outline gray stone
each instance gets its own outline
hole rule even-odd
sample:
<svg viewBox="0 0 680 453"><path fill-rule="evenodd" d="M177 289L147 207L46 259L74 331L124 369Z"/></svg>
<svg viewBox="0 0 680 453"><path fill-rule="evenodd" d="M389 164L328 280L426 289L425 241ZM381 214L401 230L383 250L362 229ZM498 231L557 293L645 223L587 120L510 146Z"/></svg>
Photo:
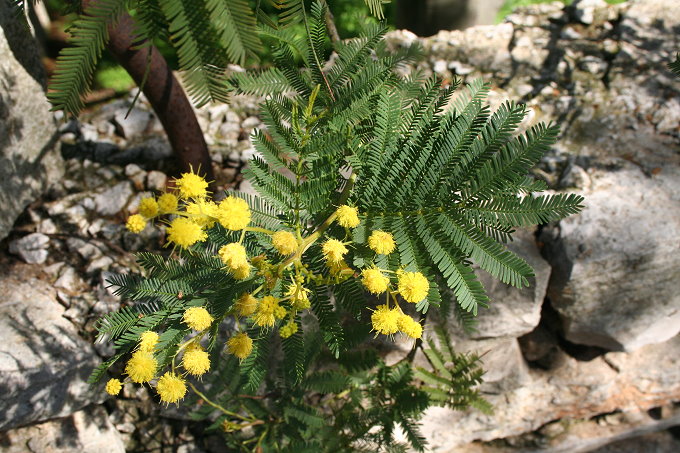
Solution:
<svg viewBox="0 0 680 453"><path fill-rule="evenodd" d="M59 288L64 289L71 292L75 292L85 287L85 284L78 274L76 273L75 269L69 266L67 266L60 271L59 277L54 284L55 288Z"/></svg>
<svg viewBox="0 0 680 453"><path fill-rule="evenodd" d="M243 120L243 121L241 125L244 129L251 130L255 128L261 124L261 120L258 117L254 116L250 116Z"/></svg>
<svg viewBox="0 0 680 453"><path fill-rule="evenodd" d="M107 216L113 215L121 211L127 204L133 194L133 190L130 181L123 181L97 195L95 198L96 209L99 214Z"/></svg>
<svg viewBox="0 0 680 453"><path fill-rule="evenodd" d="M587 419L599 414L618 411L627 412L639 412L680 399L680 335L665 343L645 346L631 353L610 353L589 361L580 361L562 354L550 371L530 370L522 386L504 389L500 392L486 393L485 397L494 407L494 414L483 414L476 410L456 411L447 408L433 407L427 410L423 418L421 431L428 441L432 452L457 452L459 447L474 441L488 441L510 437L533 431L549 422L567 417L573 419ZM515 451L537 451L533 449L519 449ZM547 451L573 451L568 449Z"/></svg>
<svg viewBox="0 0 680 453"><path fill-rule="evenodd" d="M0 204L3 214L0 218L0 239L5 238L18 216L28 204L36 199L53 183L60 180L63 173L63 161L59 153L54 149L58 139L57 127L45 95L45 74L33 37L13 13L8 2L1 2L0 7Z"/></svg>
<svg viewBox="0 0 680 453"><path fill-rule="evenodd" d="M0 275L0 293L7 295L0 306L0 394L4 395L0 401L0 430L71 414L89 404L103 399L101 390L90 387L86 382L88 375L99 362L91 345L80 338L77 329L62 316L64 309L55 299L55 295L49 284L37 278L30 266L17 265Z"/></svg>
<svg viewBox="0 0 680 453"><path fill-rule="evenodd" d="M167 179L167 175L161 171L152 170L147 174L146 185L147 189L160 192L166 190Z"/></svg>
<svg viewBox="0 0 680 453"><path fill-rule="evenodd" d="M651 343L663 342L680 332L680 279L678 273L680 260L680 168L670 167L651 178L631 164L622 165L618 172L593 172L591 189L584 192L586 209L579 215L567 218L560 223L559 231L544 235L547 246L546 252L554 270L548 291L553 305L563 318L566 337L572 342L597 346L612 350L632 350Z"/></svg>
<svg viewBox="0 0 680 453"><path fill-rule="evenodd" d="M40 264L44 263L48 255L48 251L46 249L51 239L43 233L33 233L18 239L14 240L9 243L9 252L20 256L26 263L33 264Z"/></svg>
<svg viewBox="0 0 680 453"><path fill-rule="evenodd" d="M536 276L530 279L530 286L522 289L518 289L503 283L483 271L477 271L490 299L489 309L479 309L477 331L470 336L476 339L508 336L509 337L518 337L532 331L540 321L541 309L544 299L550 275L550 266L541 256L531 231L521 230L514 234L514 241L507 245L509 249L528 262L534 270Z"/></svg>
<svg viewBox="0 0 680 453"><path fill-rule="evenodd" d="M98 258L102 256L102 252L98 247L91 243L79 238L72 237L68 238L66 242L67 246L72 253L76 253L81 256L85 260L90 261Z"/></svg>
<svg viewBox="0 0 680 453"><path fill-rule="evenodd" d="M116 130L123 138L130 139L142 134L147 128L153 115L152 113L136 108L134 108L128 113L127 109L119 111L114 115L114 121L116 128Z"/></svg>
<svg viewBox="0 0 680 453"><path fill-rule="evenodd" d="M5 453L24 453L28 452L41 453L82 453L86 452L99 453L125 453L125 445L119 433L110 422L105 409L100 406L90 406L67 417L12 430L0 434L0 442Z"/></svg>
<svg viewBox="0 0 680 453"><path fill-rule="evenodd" d="M172 156L173 154L172 148L168 141L163 138L157 137L151 137L145 141L141 147L141 158L145 161L158 161L166 159Z"/></svg>

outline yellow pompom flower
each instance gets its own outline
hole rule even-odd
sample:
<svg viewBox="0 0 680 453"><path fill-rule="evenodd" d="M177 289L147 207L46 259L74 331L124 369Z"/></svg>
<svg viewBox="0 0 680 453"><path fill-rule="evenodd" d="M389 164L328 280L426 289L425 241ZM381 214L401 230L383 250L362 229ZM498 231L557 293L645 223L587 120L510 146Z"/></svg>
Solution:
<svg viewBox="0 0 680 453"><path fill-rule="evenodd" d="M387 305L379 305L373 313L371 319L373 330L381 334L388 335L394 334L399 330L398 325L398 321L401 314L400 310L397 308L390 309Z"/></svg>
<svg viewBox="0 0 680 453"><path fill-rule="evenodd" d="M232 337L227 342L227 352L233 355L242 360L249 356L252 351L253 347L253 342L251 338L244 332L240 332Z"/></svg>
<svg viewBox="0 0 680 453"><path fill-rule="evenodd" d="M178 217L173 220L167 230L168 240L178 245L183 248L187 248L199 241L203 241L207 238L206 234L198 224L191 220L183 217Z"/></svg>
<svg viewBox="0 0 680 453"><path fill-rule="evenodd" d="M426 277L421 272L400 272L398 276L398 291L407 302L416 303L421 301L428 295L429 289L429 283Z"/></svg>
<svg viewBox="0 0 680 453"><path fill-rule="evenodd" d="M295 334L298 330L298 326L296 322L292 319L290 322L280 328L279 331L280 337L284 339L288 338Z"/></svg>
<svg viewBox="0 0 680 453"><path fill-rule="evenodd" d="M231 243L219 248L218 254L222 261L229 269L234 271L243 266L248 266L248 262L246 249L241 244L235 243Z"/></svg>
<svg viewBox="0 0 680 453"><path fill-rule="evenodd" d="M272 235L272 244L281 255L287 256L295 252L298 248L298 244L295 235L288 231L278 231Z"/></svg>
<svg viewBox="0 0 680 453"><path fill-rule="evenodd" d="M294 280L288 287L286 294L290 299L293 308L299 310L303 310L309 308L311 304L310 303L308 295L310 292L310 290L306 288L300 283Z"/></svg>
<svg viewBox="0 0 680 453"><path fill-rule="evenodd" d="M357 208L346 205L341 205L337 210L337 220L339 225L346 228L356 228L360 224L360 220L358 217L358 212Z"/></svg>
<svg viewBox="0 0 680 453"><path fill-rule="evenodd" d="M344 255L349 251L342 242L336 239L329 239L322 245L322 251L324 256L329 263L333 264L337 264L341 262Z"/></svg>
<svg viewBox="0 0 680 453"><path fill-rule="evenodd" d="M344 260L340 260L340 261L336 263L330 262L327 263L331 276L339 276L343 274L347 274L350 275L354 273L354 272L347 264Z"/></svg>
<svg viewBox="0 0 680 453"><path fill-rule="evenodd" d="M259 301L253 296L249 293L244 293L236 300L235 307L236 312L241 316L246 317L252 315L257 310Z"/></svg>
<svg viewBox="0 0 680 453"><path fill-rule="evenodd" d="M213 201L202 199L195 200L197 201L186 203L185 210L190 219L203 228L211 228L216 223L214 218L216 214L217 206Z"/></svg>
<svg viewBox="0 0 680 453"><path fill-rule="evenodd" d="M203 177L192 172L187 173L183 173L181 177L175 180L175 184L179 191L181 197L185 199L194 198L203 198L207 196L207 192L208 184Z"/></svg>
<svg viewBox="0 0 680 453"><path fill-rule="evenodd" d="M362 283L370 293L375 294L381 294L387 290L390 282L388 277L383 275L380 269L374 268L369 268L362 271Z"/></svg>
<svg viewBox="0 0 680 453"><path fill-rule="evenodd" d="M182 365L187 372L192 375L197 376L203 375L205 373L210 369L210 363L209 354L198 345L192 345L193 346L188 347L183 356L182 361Z"/></svg>
<svg viewBox="0 0 680 453"><path fill-rule="evenodd" d="M156 388L161 400L166 403L176 403L185 396L187 389L186 383L182 377L175 374L175 373L169 371L160 377L157 383Z"/></svg>
<svg viewBox="0 0 680 453"><path fill-rule="evenodd" d="M372 232L368 239L368 244L371 249L377 253L387 255L393 252L395 248L395 242L392 234L391 233L378 230Z"/></svg>
<svg viewBox="0 0 680 453"><path fill-rule="evenodd" d="M159 336L156 332L150 331L144 331L140 336L140 342L138 347L139 351L152 352L159 340Z"/></svg>
<svg viewBox="0 0 680 453"><path fill-rule="evenodd" d="M184 312L183 318L184 322L191 328L197 331L202 331L210 327L214 319L206 309L202 307L191 307Z"/></svg>
<svg viewBox="0 0 680 453"><path fill-rule="evenodd" d="M253 319L254 323L261 327L269 327L273 326L277 317L276 315L281 313L282 308L284 312L281 318L285 316L285 309L279 305L279 300L272 296L266 296L261 300L259 302L258 307Z"/></svg>
<svg viewBox="0 0 680 453"><path fill-rule="evenodd" d="M136 234L141 232L146 226L146 220L143 216L138 214L134 214L129 217L126 223L127 230L131 232Z"/></svg>
<svg viewBox="0 0 680 453"><path fill-rule="evenodd" d="M250 276L251 270L250 266L247 263L246 265L240 266L236 269L231 272L236 280L244 280L248 278Z"/></svg>
<svg viewBox="0 0 680 453"><path fill-rule="evenodd" d="M125 371L132 381L136 383L142 383L150 381L154 378L157 366L157 362L153 355L149 352L139 350L132 355L126 366Z"/></svg>
<svg viewBox="0 0 680 453"><path fill-rule="evenodd" d="M230 196L221 201L216 212L216 216L220 224L225 228L229 230L236 231L244 229L249 223L251 219L251 213L248 205L246 201L240 198L232 196Z"/></svg>
<svg viewBox="0 0 680 453"><path fill-rule="evenodd" d="M412 338L417 339L421 338L423 329L421 324L409 316L402 313L398 320L398 327L401 332Z"/></svg>
<svg viewBox="0 0 680 453"><path fill-rule="evenodd" d="M114 396L119 394L122 388L122 384L120 380L118 379L113 378L108 381L106 385L105 390L108 394Z"/></svg>
<svg viewBox="0 0 680 453"><path fill-rule="evenodd" d="M177 210L178 202L178 198L174 194L170 193L165 193L160 195L157 202L160 214L166 214L175 212Z"/></svg>
<svg viewBox="0 0 680 453"><path fill-rule="evenodd" d="M139 207L138 209L140 214L144 217L148 219L155 217L159 214L159 207L157 201L152 197L147 197L140 200Z"/></svg>

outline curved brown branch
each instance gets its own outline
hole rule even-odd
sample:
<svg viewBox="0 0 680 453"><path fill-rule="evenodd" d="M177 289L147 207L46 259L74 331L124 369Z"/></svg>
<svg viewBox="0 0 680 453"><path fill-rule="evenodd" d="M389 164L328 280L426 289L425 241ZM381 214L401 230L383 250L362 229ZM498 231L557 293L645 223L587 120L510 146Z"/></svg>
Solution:
<svg viewBox="0 0 680 453"><path fill-rule="evenodd" d="M134 39L134 21L129 14L124 14L115 26L109 26L109 40L107 48L116 59L126 70L137 84L141 86L150 61L149 71L142 90L156 113L166 132L169 141L179 161L182 171L188 171L192 168L202 174L209 181L214 181L214 175L206 142L191 105L184 91L165 60L156 47L152 45L139 46L145 42ZM83 7L87 6L92 0L83 0Z"/></svg>

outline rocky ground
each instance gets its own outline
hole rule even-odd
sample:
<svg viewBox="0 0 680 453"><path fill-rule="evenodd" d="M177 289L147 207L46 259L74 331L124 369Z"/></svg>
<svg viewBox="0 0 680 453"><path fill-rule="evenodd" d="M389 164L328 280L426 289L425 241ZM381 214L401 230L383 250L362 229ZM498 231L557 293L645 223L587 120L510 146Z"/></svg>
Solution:
<svg viewBox="0 0 680 453"><path fill-rule="evenodd" d="M403 31L389 34L390 45L399 46L420 40L427 56L420 69L439 74L443 79L483 77L492 84L491 106L509 98L524 101L533 109L525 124L554 120L564 125L561 139L535 172L555 190L567 189L585 194L588 206L580 216L519 234L510 246L537 270L533 287L519 291L485 279L494 304L480 316L478 333L464 337L453 320L449 325L459 348L483 352L487 373L483 391L496 410L493 415L433 408L425 416L422 427L435 452L620 452L679 452L680 392L680 258L680 84L664 66L680 48L680 11L673 0L640 0L612 7L601 1L583 0L566 9L559 3L536 6L513 15L504 24L445 33L422 39ZM76 122L61 123L56 135L33 133L47 144L56 137L58 149L40 169L26 167L23 181L48 179L52 186L32 204L17 200L7 212L21 213L0 245L0 293L7 295L0 304L0 444L4 452L107 451L223 451L217 438L204 435L204 426L174 412L162 411L143 388L126 387L122 398L105 400L102 390L83 384L93 366L111 354L106 344L93 344L93 324L99 316L117 308L121 303L106 286L107 275L136 269L132 252L161 249L163 228L148 229L140 236L127 233L123 223L145 193L162 191L175 169L158 121L143 100L125 117L131 99L126 97L94 109ZM238 98L231 105L206 108L197 113L211 150L218 187L250 190L240 171L254 152L247 137L259 124L256 99ZM9 177L3 197L21 189Z"/></svg>

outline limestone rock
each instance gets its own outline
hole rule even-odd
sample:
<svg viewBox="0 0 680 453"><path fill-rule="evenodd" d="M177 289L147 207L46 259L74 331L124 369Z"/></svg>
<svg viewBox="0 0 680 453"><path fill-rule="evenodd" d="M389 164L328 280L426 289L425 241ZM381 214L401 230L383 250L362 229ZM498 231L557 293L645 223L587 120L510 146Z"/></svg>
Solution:
<svg viewBox="0 0 680 453"><path fill-rule="evenodd" d="M48 251L46 249L50 241L49 237L41 233L33 233L10 242L9 247L9 252L20 256L26 263L33 264L40 264L44 263L48 255Z"/></svg>
<svg viewBox="0 0 680 453"><path fill-rule="evenodd" d="M680 279L677 274L680 264L680 169L671 166L651 178L632 165L626 165L616 172L595 172L592 176L592 188L584 193L586 209L579 215L561 221L559 235L544 236L548 244L546 250L554 270L549 289L552 304L563 318L566 337L572 342L597 346L612 350L632 350L651 343L663 342L680 332Z"/></svg>
<svg viewBox="0 0 680 453"><path fill-rule="evenodd" d="M54 150L57 128L44 92L45 76L35 44L27 29L15 18L8 2L0 2L0 204L3 214L0 218L0 239L6 237L14 222L27 205L40 196L50 183L58 181L63 174L63 163L60 155Z"/></svg>
<svg viewBox="0 0 680 453"><path fill-rule="evenodd" d="M108 216L116 214L124 208L133 194L133 189L131 183L128 181L123 181L97 195L95 199L96 209L99 214Z"/></svg>
<svg viewBox="0 0 680 453"><path fill-rule="evenodd" d="M457 448L473 441L489 441L533 431L551 421L563 418L589 418L595 415L620 410L626 412L644 411L680 399L680 335L665 343L646 346L632 353L610 353L587 362L577 360L564 354L552 370L531 370L527 380L524 385L498 393L488 393L484 396L494 407L493 415L485 415L473 409L465 412L457 412L446 408L434 407L427 410L422 420L422 432L430 443L431 451L440 453L462 451Z"/></svg>
<svg viewBox="0 0 680 453"><path fill-rule="evenodd" d="M125 446L120 435L111 423L104 408L100 406L95 406L76 412L68 417L37 424L0 433L0 443L5 453L23 453L27 452L42 453L81 453L85 452L108 453L125 453Z"/></svg>
<svg viewBox="0 0 680 453"><path fill-rule="evenodd" d="M38 279L30 266L18 264L0 275L0 293L4 295L0 310L0 417L0 431L34 422L70 415L88 404L103 400L102 392L90 387L85 381L92 370L99 362L91 345L79 337L77 329L62 316L64 309L57 301L49 284Z"/></svg>
<svg viewBox="0 0 680 453"><path fill-rule="evenodd" d="M538 325L550 273L550 265L541 257L532 232L524 230L520 230L514 234L514 241L507 245L509 249L527 261L529 265L533 267L536 276L530 279L530 286L520 290L501 282L483 271L478 271L478 275L490 298L489 309L479 309L477 331L470 336L476 339L508 336L509 337L518 337L532 331Z"/></svg>

